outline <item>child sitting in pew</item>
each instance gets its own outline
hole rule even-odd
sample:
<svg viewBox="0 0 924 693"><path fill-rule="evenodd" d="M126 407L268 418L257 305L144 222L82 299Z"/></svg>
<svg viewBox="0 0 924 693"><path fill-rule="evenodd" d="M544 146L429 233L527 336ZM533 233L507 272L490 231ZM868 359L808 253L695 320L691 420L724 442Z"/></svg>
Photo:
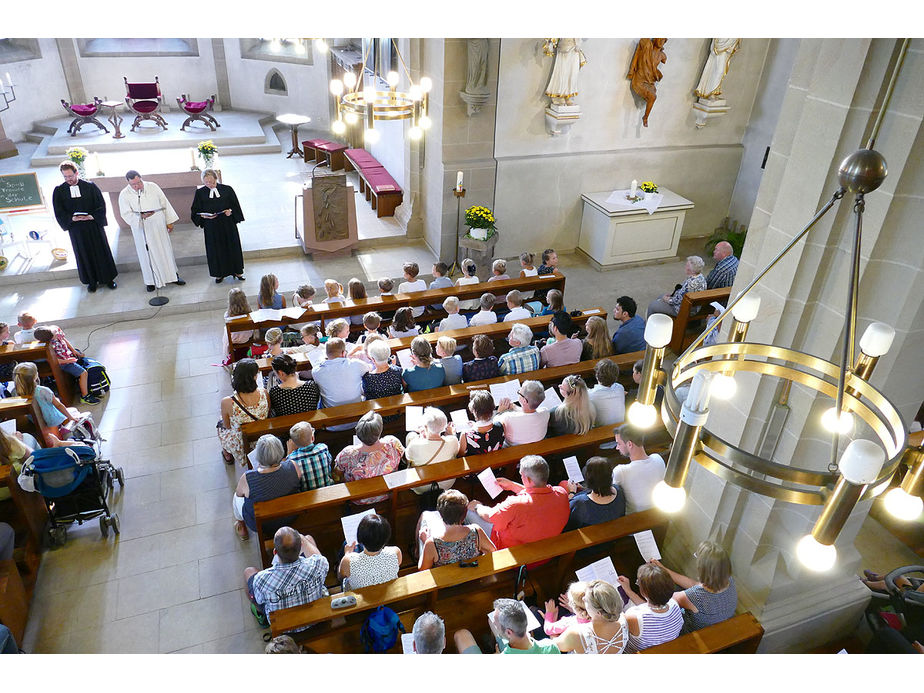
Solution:
<svg viewBox="0 0 924 693"><path fill-rule="evenodd" d="M393 294L394 282L388 277L379 279L377 283L379 290L381 296L392 296ZM388 321L393 319L394 315L394 311L379 311L382 320Z"/></svg>
<svg viewBox="0 0 924 693"><path fill-rule="evenodd" d="M463 276L456 282L456 286L465 286L480 283L480 279L476 276L477 267L475 262L470 258L465 258L461 263ZM478 311L480 304L479 299L475 298L460 301L460 310L464 315L468 316Z"/></svg>
<svg viewBox="0 0 924 693"><path fill-rule="evenodd" d="M343 294L343 287L340 283L333 279L327 279L324 283L325 291L327 295L323 302L333 306L337 306L343 304L346 300Z"/></svg>
<svg viewBox="0 0 924 693"><path fill-rule="evenodd" d="M382 321L381 317L376 311L371 311L362 316L362 323L366 331L360 335L357 340L357 344L364 344L367 339L374 335L381 336L379 329Z"/></svg>
<svg viewBox="0 0 924 693"><path fill-rule="evenodd" d="M506 294L506 302L508 310L503 322L514 322L526 319L532 317L531 311L523 307L523 296L519 290L513 289Z"/></svg>
<svg viewBox="0 0 924 693"><path fill-rule="evenodd" d="M494 398L488 390L472 390L470 394L468 409L474 419L471 429L460 433L460 456L482 454L499 450L503 447L505 439L503 425L494 421Z"/></svg>
<svg viewBox="0 0 924 693"><path fill-rule="evenodd" d="M429 285L429 289L434 289L449 288L453 286L452 280L445 275L449 272L446 264L442 262L438 262L433 264L431 271L434 279ZM440 310L441 304L435 304L430 306L434 310Z"/></svg>
<svg viewBox="0 0 924 693"><path fill-rule="evenodd" d="M317 292L311 284L304 284L299 286L293 295L292 300L293 306L302 308L306 308L312 305L313 298Z"/></svg>
<svg viewBox="0 0 924 693"><path fill-rule="evenodd" d="M453 385L462 382L462 363L461 356L455 354L457 347L457 340L448 336L443 336L438 339L436 347L436 354L445 372L444 381L444 385Z"/></svg>
<svg viewBox="0 0 924 693"><path fill-rule="evenodd" d="M357 299L363 299L367 298L366 288L360 279L354 277L349 280L348 287L349 297L351 301ZM356 325L364 324L364 315L355 315L350 317L351 324Z"/></svg>
<svg viewBox="0 0 924 693"><path fill-rule="evenodd" d="M35 317L28 312L23 312L19 314L17 323L20 328L13 336L13 341L18 345L26 344L34 341L34 328L37 322Z"/></svg>
<svg viewBox="0 0 924 693"><path fill-rule="evenodd" d="M419 270L417 263L410 262L404 264L403 268L405 281L398 285L398 294L411 293L423 291L427 290L427 283L418 278ZM413 316L416 318L421 316L425 310L424 306L413 307Z"/></svg>
<svg viewBox="0 0 924 693"><path fill-rule="evenodd" d="M498 317L494 310L496 296L492 293L484 293L480 299L480 311L476 314L472 316L469 322L469 327L480 326L493 324L498 322Z"/></svg>
<svg viewBox="0 0 924 693"><path fill-rule="evenodd" d="M53 445L56 438L64 439L70 434L63 426L66 422L71 421L76 423L91 416L71 407L66 407L54 394L52 390L40 384L37 366L31 362L17 364L14 370L14 379L17 395L21 397L33 397L38 404L44 425L41 430L46 443Z"/></svg>
<svg viewBox="0 0 924 693"><path fill-rule="evenodd" d="M279 282L277 277L273 274L267 274L262 277L258 298L258 309L272 309L279 310L286 307L286 302L284 297L278 292Z"/></svg>
<svg viewBox="0 0 924 693"><path fill-rule="evenodd" d="M510 279L509 275L506 274L507 266L506 260L498 259L492 263L492 276L487 281L489 282Z"/></svg>
<svg viewBox="0 0 924 693"><path fill-rule="evenodd" d="M542 262L537 271L538 276L543 276L553 274L558 267L558 256L554 249L549 248L543 251L542 256ZM535 295L536 299L545 303L547 290L536 290Z"/></svg>
<svg viewBox="0 0 924 693"><path fill-rule="evenodd" d="M101 400L88 391L88 374L86 369L89 365L83 352L75 348L67 339L63 331L58 326L53 325L37 328L34 332L35 340L45 344L49 344L56 355L62 371L77 379L81 395L81 402L90 405L98 404Z"/></svg>
<svg viewBox="0 0 924 693"><path fill-rule="evenodd" d="M339 338L346 341L350 335L350 324L346 319L338 318L328 322L326 329L327 340L334 338Z"/></svg>
<svg viewBox="0 0 924 693"><path fill-rule="evenodd" d="M4 322L0 322L0 345L6 346L14 343L10 337L10 328L8 324Z"/></svg>
<svg viewBox="0 0 924 693"><path fill-rule="evenodd" d="M497 359L494 355L494 342L485 335L475 335L472 344L473 360L463 364L462 376L464 382L470 382L500 377L500 373Z"/></svg>
<svg viewBox="0 0 924 693"><path fill-rule="evenodd" d="M442 304L442 308L447 312L447 317L441 320L436 331L440 332L448 330L459 329L468 327L468 322L464 316L460 314L460 302L458 298L454 296L450 296L445 299Z"/></svg>
<svg viewBox="0 0 924 693"><path fill-rule="evenodd" d="M249 315L252 311L245 293L239 288L231 288L228 295L228 308L224 315L225 323L236 318ZM242 330L231 332L231 341L235 348L230 360L236 361L245 357L247 353L247 348L246 344L256 336L259 330ZM227 342L228 338L227 331L223 330L223 352L228 354L230 346ZM237 347L240 343L244 347Z"/></svg>
<svg viewBox="0 0 924 693"><path fill-rule="evenodd" d="M319 328L317 324L312 323L301 326L300 331L303 344L297 346L284 349L284 353L307 353L312 351L320 345L319 334Z"/></svg>
<svg viewBox="0 0 924 693"><path fill-rule="evenodd" d="M412 336L415 337L419 334L419 329L415 323L412 309L409 307L402 307L397 310L391 325L388 331L391 338L400 338Z"/></svg>

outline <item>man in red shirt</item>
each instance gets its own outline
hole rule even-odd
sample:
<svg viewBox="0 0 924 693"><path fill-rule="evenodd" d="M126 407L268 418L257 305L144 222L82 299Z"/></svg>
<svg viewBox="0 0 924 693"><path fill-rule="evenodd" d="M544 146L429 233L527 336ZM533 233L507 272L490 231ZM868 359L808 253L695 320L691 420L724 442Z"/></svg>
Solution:
<svg viewBox="0 0 924 693"><path fill-rule="evenodd" d="M548 485L549 468L547 462L539 455L529 455L522 458L519 465L522 485L503 478L498 478L497 482L500 487L515 494L492 508L473 501L469 503L469 509L494 526L490 537L498 550L559 535L569 519L568 491L560 487Z"/></svg>

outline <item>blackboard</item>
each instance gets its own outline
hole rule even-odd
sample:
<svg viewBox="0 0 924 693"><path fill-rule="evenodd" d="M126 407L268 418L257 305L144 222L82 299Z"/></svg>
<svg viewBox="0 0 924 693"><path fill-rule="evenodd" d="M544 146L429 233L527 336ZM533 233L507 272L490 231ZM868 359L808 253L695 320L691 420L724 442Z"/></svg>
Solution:
<svg viewBox="0 0 924 693"><path fill-rule="evenodd" d="M44 203L35 172L0 175L0 211L5 210L37 208L44 208Z"/></svg>

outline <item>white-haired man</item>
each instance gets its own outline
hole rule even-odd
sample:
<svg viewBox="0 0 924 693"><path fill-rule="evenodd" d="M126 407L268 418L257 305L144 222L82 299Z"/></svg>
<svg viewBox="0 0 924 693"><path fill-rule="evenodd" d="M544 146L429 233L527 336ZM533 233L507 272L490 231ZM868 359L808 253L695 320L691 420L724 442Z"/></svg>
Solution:
<svg viewBox="0 0 924 693"><path fill-rule="evenodd" d="M445 631L445 625L442 619L432 612L428 611L416 619L412 629L414 644L414 653L419 654L442 654L446 646Z"/></svg>
<svg viewBox="0 0 924 693"><path fill-rule="evenodd" d="M523 323L514 323L507 338L510 350L499 358L498 365L500 372L505 375L513 375L536 370L540 367L540 353L538 348L531 345L533 334L531 329Z"/></svg>
<svg viewBox="0 0 924 693"><path fill-rule="evenodd" d="M545 391L543 386L539 381L529 380L522 383L518 391L519 404L514 404L507 398L503 398L498 405L498 415L496 421L503 426L506 445L510 446L536 442L545 438L548 428L550 416L550 411L540 406L545 398Z"/></svg>

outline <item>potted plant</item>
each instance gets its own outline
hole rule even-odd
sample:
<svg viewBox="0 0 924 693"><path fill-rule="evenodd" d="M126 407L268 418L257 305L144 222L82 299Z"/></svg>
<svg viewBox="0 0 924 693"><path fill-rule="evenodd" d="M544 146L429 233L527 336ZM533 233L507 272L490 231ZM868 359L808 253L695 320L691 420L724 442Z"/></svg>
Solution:
<svg viewBox="0 0 924 693"><path fill-rule="evenodd" d="M465 222L470 227L469 236L474 239L483 241L493 236L496 231L496 221L492 211L488 208L484 206L473 206L465 210Z"/></svg>
<svg viewBox="0 0 924 693"><path fill-rule="evenodd" d="M217 149L212 140L207 140L199 143L197 147L197 151L203 160L204 168L208 169L213 167L214 160L217 154Z"/></svg>
<svg viewBox="0 0 924 693"><path fill-rule="evenodd" d="M657 184L652 181L645 181L640 184L639 187L640 190L645 193L645 197L646 199L652 196L658 192L658 188Z"/></svg>
<svg viewBox="0 0 924 693"><path fill-rule="evenodd" d="M77 146L68 149L65 154L66 158L76 165L78 171L79 178L85 178L85 164L88 157L89 153L85 148Z"/></svg>

